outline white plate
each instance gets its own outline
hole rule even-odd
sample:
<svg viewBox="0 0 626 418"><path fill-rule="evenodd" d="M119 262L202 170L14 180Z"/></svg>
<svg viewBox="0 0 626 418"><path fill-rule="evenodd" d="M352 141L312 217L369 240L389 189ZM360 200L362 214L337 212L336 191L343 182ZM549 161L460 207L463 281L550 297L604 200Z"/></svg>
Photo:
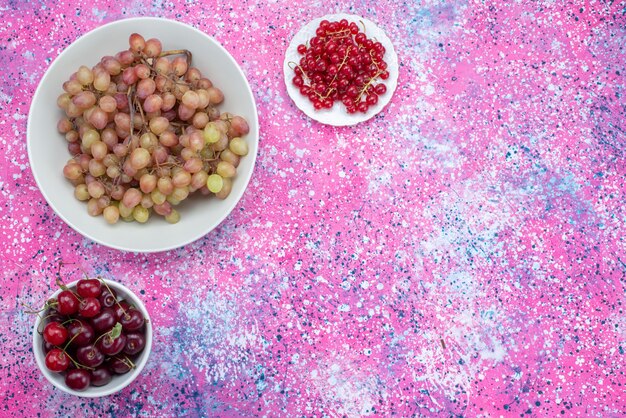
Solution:
<svg viewBox="0 0 626 418"><path fill-rule="evenodd" d="M59 217L80 234L103 245L122 250L140 252L158 252L180 247L200 238L219 225L234 208L242 196L252 175L257 153L259 132L257 111L254 98L245 76L235 60L217 41L197 29L179 22L157 18L132 18L111 23L98 28L81 37L64 50L52 64L43 77L33 98L28 120L27 141L30 164L37 184L44 197ZM114 225L107 224L102 216L92 217L88 215L86 205L73 197L73 187L63 176L63 167L70 157L64 137L56 132L57 121L64 114L56 105L57 97L63 92L62 85L80 65L94 66L105 55L113 55L119 51L128 49L128 36L135 32L142 34L146 39L155 37L161 40L165 50L188 48L193 54L192 64L224 92L225 100L219 107L221 111L241 115L248 121L250 132L245 137L249 147L249 154L241 160L231 193L226 200L201 196L190 198L177 207L182 217L177 224L171 225L159 216L154 216L145 224L119 222Z"/></svg>
<svg viewBox="0 0 626 418"><path fill-rule="evenodd" d="M286 51L283 67L284 79L288 93L298 108L311 118L324 124L336 126L347 126L354 125L367 120L379 113L389 102L397 86L398 74L398 59L391 42L382 29L368 19L359 16L341 13L328 15L315 19L303 27L293 38ZM316 30L322 20L339 21L344 18L349 22L355 22L363 32L363 24L365 28L365 34L370 39L375 39L383 44L386 50L384 59L388 65L389 79L379 81L386 85L387 91L381 95L377 104L370 107L366 113L357 112L353 114L349 114L342 103L336 102L331 109L315 110L309 99L301 94L298 88L292 84L292 80L295 74L289 63L293 62L298 63L302 57L297 51L297 46L301 44L307 44L315 35Z"/></svg>

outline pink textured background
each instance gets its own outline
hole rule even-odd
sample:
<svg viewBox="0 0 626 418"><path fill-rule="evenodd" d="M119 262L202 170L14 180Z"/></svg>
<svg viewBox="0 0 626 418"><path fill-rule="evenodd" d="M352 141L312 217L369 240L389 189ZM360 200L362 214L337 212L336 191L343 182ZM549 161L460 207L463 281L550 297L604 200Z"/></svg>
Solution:
<svg viewBox="0 0 626 418"><path fill-rule="evenodd" d="M118 6L102 0L56 2L0 1L0 148L4 156L0 173L0 285L0 417L53 416L347 416L556 416L617 417L626 410L625 226L626 160L626 2L456 2L426 1L298 2L248 0L227 5L179 1L122 1ZM261 130L259 158L249 189L231 216L211 234L183 249L155 255L124 254L84 240L55 216L38 191L30 171L25 146L26 117L36 85L54 58L77 37L106 22L145 14L185 21L214 37L232 53L248 77L259 106ZM123 283L142 294L157 329L153 355L142 376L123 392L106 399L87 400L71 397L51 387L38 371L30 347L32 320L19 304L39 304L51 290L59 259ZM280 72L285 46L298 29L311 19L335 11L362 15L382 26L393 41L401 63L399 87L389 106L379 116L354 128L320 126L300 113L287 97Z"/></svg>

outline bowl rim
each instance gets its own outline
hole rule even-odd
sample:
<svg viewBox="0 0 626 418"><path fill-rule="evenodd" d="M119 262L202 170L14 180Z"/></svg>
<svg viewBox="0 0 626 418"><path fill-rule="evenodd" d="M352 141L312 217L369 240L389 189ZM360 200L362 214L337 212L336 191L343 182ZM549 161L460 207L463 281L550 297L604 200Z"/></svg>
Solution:
<svg viewBox="0 0 626 418"><path fill-rule="evenodd" d="M122 251L141 253L158 253L181 248L200 239L218 227L233 211L243 196L248 187L256 165L259 143L259 134L260 130L258 112L256 100L247 77L239 64L226 48L214 38L206 33L188 24L176 20L159 17L147 16L119 19L99 26L83 34L66 47L61 52L52 62L45 71L38 83L37 87L31 101L27 120L26 139L26 146L30 169L38 189L43 196L46 203L52 208L53 212L75 231L84 237L106 247ZM40 174L37 173L33 164L32 148L33 104L38 101L46 81L52 71L67 53L72 46L86 37L98 32L109 30L114 26L131 24L134 21L151 21L162 24L170 24L194 31L216 45L235 66L239 74L245 82L247 93L252 103L254 121L253 128L246 136L252 135L256 146L256 152L247 154L246 158L251 158L251 169L244 176L238 177L238 182L242 182L243 186L238 195L229 195L230 203L212 226L197 229L195 234L177 244L173 244L160 246L156 245L147 249L139 249L128 246L111 244L94 237L76 225L58 209L49 197L51 191L46 191L41 187Z"/></svg>
<svg viewBox="0 0 626 418"><path fill-rule="evenodd" d="M133 292L125 286L120 283L108 279L100 278L110 287L116 290L118 294L123 294L125 298L131 299L132 303L140 310L146 319L145 326L145 330L146 344L143 351L140 356L135 369L123 376L127 378L122 380L115 386L110 386L94 387L98 393L89 393L73 390L61 384L59 384L51 377L57 374L46 369L45 362L45 355L42 348L43 336L39 334L38 329L42 319L38 314L33 327L33 353L38 367L46 379L55 387L66 393L80 397L89 398L94 398L108 396L122 390L131 384L140 375L148 361L152 350L153 334L152 323L148 311L140 298ZM71 288L75 287L78 282L78 280L65 284L66 287ZM57 289L48 299L57 297L63 289Z"/></svg>

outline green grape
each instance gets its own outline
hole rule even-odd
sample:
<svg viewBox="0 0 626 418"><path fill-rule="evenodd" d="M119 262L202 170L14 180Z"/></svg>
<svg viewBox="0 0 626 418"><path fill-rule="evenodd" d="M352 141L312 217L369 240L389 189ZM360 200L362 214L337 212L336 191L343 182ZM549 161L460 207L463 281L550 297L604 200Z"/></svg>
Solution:
<svg viewBox="0 0 626 418"><path fill-rule="evenodd" d="M165 216L166 221L172 224L173 224L177 223L180 219L180 215L179 212L174 209L173 208L169 214Z"/></svg>
<svg viewBox="0 0 626 418"><path fill-rule="evenodd" d="M243 156L247 155L248 151L248 147L247 143L243 139L239 137L234 137L230 142L229 147L232 152L237 155L242 156Z"/></svg>
<svg viewBox="0 0 626 418"><path fill-rule="evenodd" d="M207 187L211 192L216 193L220 192L223 186L224 182L224 181L223 177L218 174L213 174L208 177L207 182Z"/></svg>
<svg viewBox="0 0 626 418"><path fill-rule="evenodd" d="M138 222L141 223L145 223L149 219L149 215L150 213L148 209L140 205L138 205L133 209L132 214L133 218Z"/></svg>
<svg viewBox="0 0 626 418"><path fill-rule="evenodd" d="M210 144L218 142L221 136L221 133L213 122L209 122L205 127L203 131L203 136L207 144Z"/></svg>

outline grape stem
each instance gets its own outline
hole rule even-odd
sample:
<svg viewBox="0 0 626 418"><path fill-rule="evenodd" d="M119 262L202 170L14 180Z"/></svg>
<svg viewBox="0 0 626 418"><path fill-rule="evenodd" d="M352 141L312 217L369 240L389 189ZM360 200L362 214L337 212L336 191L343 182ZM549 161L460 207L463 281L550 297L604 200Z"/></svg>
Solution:
<svg viewBox="0 0 626 418"><path fill-rule="evenodd" d="M153 72L155 75L159 75L177 85L184 85L190 88L192 87L189 83L180 80L176 80L167 75L168 74L158 72L147 60L143 59L142 58L143 63L148 66L152 73ZM189 61L188 64L188 68L190 64L190 62Z"/></svg>
<svg viewBox="0 0 626 418"><path fill-rule="evenodd" d="M163 51L159 56L159 57L163 57L171 55L178 55L185 54L186 56L187 64L189 68L191 65L192 58L192 54L189 50L183 49L177 49L179 50L175 50Z"/></svg>
<svg viewBox="0 0 626 418"><path fill-rule="evenodd" d="M135 111L134 106L131 100L131 94L134 94L134 86L130 86L127 93L128 104L130 113L130 122L129 126L130 134L128 138L129 141L133 140L132 139L134 128L134 117Z"/></svg>
<svg viewBox="0 0 626 418"><path fill-rule="evenodd" d="M134 97L134 102L137 107L138 108L142 118L143 126L144 127L146 126L146 122L145 117L141 104L137 103L137 96Z"/></svg>

